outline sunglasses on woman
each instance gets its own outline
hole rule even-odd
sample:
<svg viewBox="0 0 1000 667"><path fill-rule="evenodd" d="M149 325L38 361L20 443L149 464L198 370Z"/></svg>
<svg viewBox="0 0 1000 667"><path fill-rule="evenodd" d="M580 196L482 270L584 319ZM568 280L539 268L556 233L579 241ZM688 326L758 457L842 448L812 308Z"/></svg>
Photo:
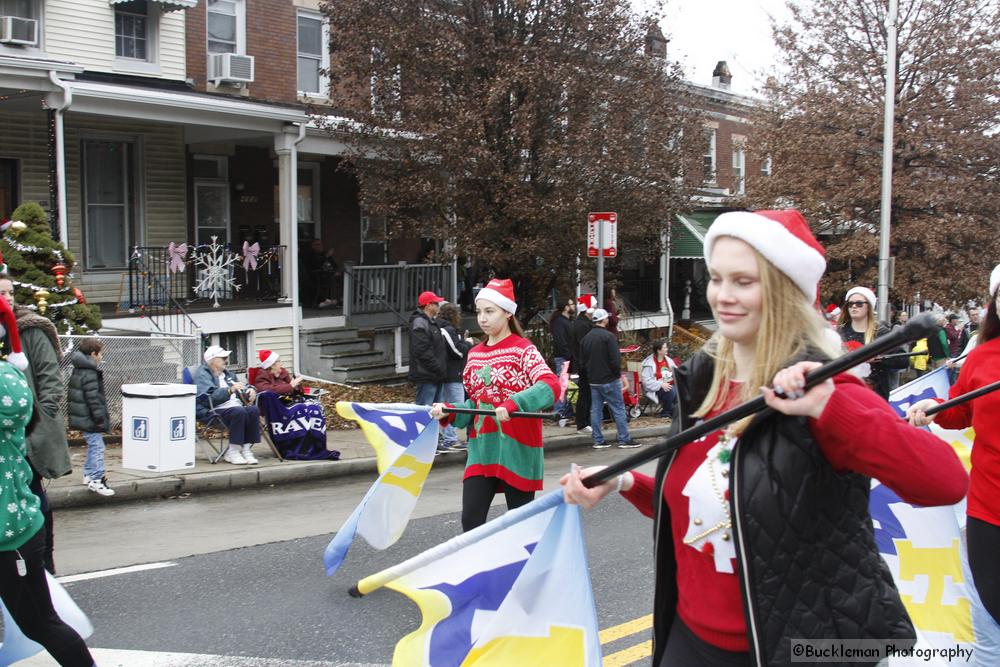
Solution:
<svg viewBox="0 0 1000 667"><path fill-rule="evenodd" d="M867 305L867 301L849 301L845 303L848 308L855 307L860 308Z"/></svg>

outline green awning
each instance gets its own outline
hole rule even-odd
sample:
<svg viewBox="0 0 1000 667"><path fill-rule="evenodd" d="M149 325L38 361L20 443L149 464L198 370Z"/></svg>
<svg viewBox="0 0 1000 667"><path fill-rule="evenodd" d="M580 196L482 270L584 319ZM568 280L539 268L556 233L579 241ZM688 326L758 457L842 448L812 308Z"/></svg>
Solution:
<svg viewBox="0 0 1000 667"><path fill-rule="evenodd" d="M719 213L711 212L698 212L675 215L678 223L672 226L670 257L674 259L704 259L703 247L704 239L708 229Z"/></svg>

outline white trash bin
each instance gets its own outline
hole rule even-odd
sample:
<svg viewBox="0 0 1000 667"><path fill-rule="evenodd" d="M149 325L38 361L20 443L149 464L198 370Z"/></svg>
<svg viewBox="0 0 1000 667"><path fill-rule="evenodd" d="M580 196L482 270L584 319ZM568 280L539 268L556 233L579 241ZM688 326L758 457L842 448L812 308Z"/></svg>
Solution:
<svg viewBox="0 0 1000 667"><path fill-rule="evenodd" d="M195 467L195 385L166 383L122 384L122 468L162 472Z"/></svg>

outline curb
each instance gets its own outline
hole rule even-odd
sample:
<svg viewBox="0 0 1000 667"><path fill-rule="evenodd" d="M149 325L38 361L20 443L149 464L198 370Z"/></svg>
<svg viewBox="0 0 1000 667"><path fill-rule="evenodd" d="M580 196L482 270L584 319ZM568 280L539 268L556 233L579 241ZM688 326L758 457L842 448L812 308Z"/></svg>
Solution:
<svg viewBox="0 0 1000 667"><path fill-rule="evenodd" d="M375 457L367 457L337 461L286 461L266 466L248 467L139 479L115 485L115 496L103 497L91 492L82 485L67 486L47 491L50 506L53 510L124 503L140 500L174 496L184 493L209 493L337 478L374 474L377 470ZM545 450L552 451L591 444L591 436L574 433L551 438L545 442ZM637 439L664 436L669 432L670 425L631 429L630 434ZM435 459L435 466L464 464L466 457L449 454Z"/></svg>

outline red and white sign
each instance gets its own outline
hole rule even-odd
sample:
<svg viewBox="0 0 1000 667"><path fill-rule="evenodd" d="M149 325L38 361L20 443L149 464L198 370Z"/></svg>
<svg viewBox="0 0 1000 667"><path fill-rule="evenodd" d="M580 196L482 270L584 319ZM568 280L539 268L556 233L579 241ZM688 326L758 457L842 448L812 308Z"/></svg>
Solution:
<svg viewBox="0 0 1000 667"><path fill-rule="evenodd" d="M617 257L617 214L613 212L591 212L588 216L588 257L598 257L598 224L603 225L603 257Z"/></svg>

